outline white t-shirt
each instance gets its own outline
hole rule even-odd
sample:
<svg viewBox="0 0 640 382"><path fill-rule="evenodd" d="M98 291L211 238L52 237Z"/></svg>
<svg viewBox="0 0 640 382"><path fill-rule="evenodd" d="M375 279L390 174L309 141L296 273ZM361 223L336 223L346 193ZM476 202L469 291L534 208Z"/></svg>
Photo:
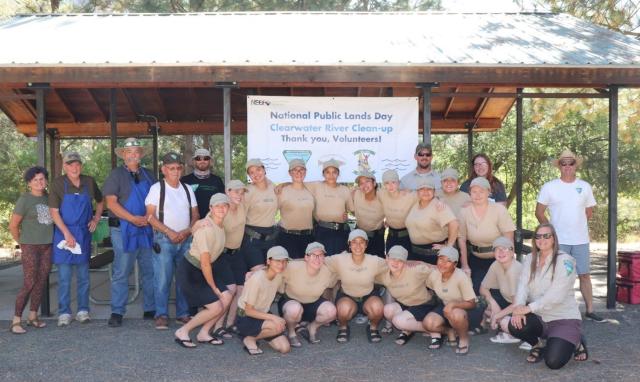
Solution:
<svg viewBox="0 0 640 382"><path fill-rule="evenodd" d="M556 230L560 244L572 245L589 244L589 236L587 219L585 209L596 205L591 186L585 181L578 179L571 183L564 182L560 179L555 179L544 184L539 194L537 202L544 205L549 209L551 217L551 222Z"/></svg>
<svg viewBox="0 0 640 382"><path fill-rule="evenodd" d="M190 226L189 212L191 207L197 207L197 203L194 192L191 187L187 186L187 189L190 194L191 202L191 206L189 206L187 196L183 186L180 184L175 189L165 182L164 220L164 224L171 229L175 231L182 231ZM145 200L145 205L154 205L156 208L155 216L159 219L160 191L160 183L158 182L152 185Z"/></svg>

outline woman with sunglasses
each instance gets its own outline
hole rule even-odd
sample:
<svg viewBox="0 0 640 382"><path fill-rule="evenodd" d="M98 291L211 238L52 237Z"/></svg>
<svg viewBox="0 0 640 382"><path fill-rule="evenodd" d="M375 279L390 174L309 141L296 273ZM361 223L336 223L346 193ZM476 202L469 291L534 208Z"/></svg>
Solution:
<svg viewBox="0 0 640 382"><path fill-rule="evenodd" d="M489 199L495 202L506 206L507 197L504 184L497 178L493 174L492 162L487 155L483 153L479 153L472 158L471 165L471 170L468 179L460 185L460 190L469 194L471 182L478 177L484 177L489 181L490 187Z"/></svg>
<svg viewBox="0 0 640 382"><path fill-rule="evenodd" d="M576 262L572 256L560 251L556 232L551 224L545 223L536 227L531 254L525 258L516 293L513 314L508 324L510 334L530 344L532 348L527 358L528 362L535 363L544 359L547 366L552 369L558 369L564 366L573 356L576 361L584 361L588 359L586 343L582 335L581 317L575 297L574 284L577 277ZM546 345L542 342L546 338Z"/></svg>
<svg viewBox="0 0 640 382"><path fill-rule="evenodd" d="M383 303L379 295L379 290L375 285L375 280L377 276L387 271L386 261L382 258L365 253L368 242L368 235L360 229L355 229L349 233L349 244L350 252L345 252L326 258L325 263L330 270L336 274L341 283L341 288L337 294L336 300L338 327L337 343L347 343L350 338L350 329L347 323L358 313L366 315L369 320L369 325L365 325L368 341L374 343L380 342L382 338L378 330L378 325L383 317Z"/></svg>
<svg viewBox="0 0 640 382"><path fill-rule="evenodd" d="M298 334L311 344L316 344L321 341L317 338L317 328L336 320L336 308L334 304L321 296L327 288L333 288L336 283L336 277L324 263L326 253L323 244L316 242L312 242L306 246L304 259L289 262L286 269L283 273L283 279L284 293L278 302L278 308L280 315L286 320L289 342L292 347L302 347Z"/></svg>
<svg viewBox="0 0 640 382"><path fill-rule="evenodd" d="M289 162L289 174L292 182L284 186L277 192L278 204L281 219L278 224L278 232L277 244L286 248L291 258L296 259L303 258L305 253L305 249L308 244L313 241L313 213L315 204L313 195L305 186L304 181L307 171L305 162L300 159L294 159Z"/></svg>

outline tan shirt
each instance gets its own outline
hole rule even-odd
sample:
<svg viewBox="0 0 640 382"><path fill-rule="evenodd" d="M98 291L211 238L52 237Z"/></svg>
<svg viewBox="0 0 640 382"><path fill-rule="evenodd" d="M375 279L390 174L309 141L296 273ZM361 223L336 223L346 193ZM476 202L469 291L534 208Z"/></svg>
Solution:
<svg viewBox="0 0 640 382"><path fill-rule="evenodd" d="M335 188L329 186L324 182L311 182L304 184L314 196L315 202L314 218L319 221L343 223L345 220L344 216L345 212L353 211L354 209L350 190L345 185L339 185Z"/></svg>
<svg viewBox="0 0 640 382"><path fill-rule="evenodd" d="M438 194L439 199L441 200L449 206L457 217L459 217L460 212L464 204L470 202L470 195L463 191L459 191L451 195L446 194L442 192Z"/></svg>
<svg viewBox="0 0 640 382"><path fill-rule="evenodd" d="M239 205L236 211L229 210L223 222L226 238L225 248L236 249L240 248L242 241L244 232L244 228L246 220L246 213L243 205Z"/></svg>
<svg viewBox="0 0 640 382"><path fill-rule="evenodd" d="M441 211L436 210L437 200L433 199L426 208L420 208L418 202L413 206L409 212L405 221L406 226L412 243L420 245L425 244L430 244L436 242L440 242L448 238L448 230L447 225L452 221L457 220L452 210L447 206Z"/></svg>
<svg viewBox="0 0 640 382"><path fill-rule="evenodd" d="M432 289L445 305L451 302L459 302L472 300L476 298L471 279L460 269L456 268L450 278L445 282L442 281L442 274L436 270L430 274L427 280L427 286Z"/></svg>
<svg viewBox="0 0 640 382"><path fill-rule="evenodd" d="M261 190L253 184L251 184L247 187L248 191L245 196L246 224L259 227L272 227L275 223L275 217L278 207L278 203L273 184L271 181L267 181L268 185L265 190Z"/></svg>
<svg viewBox="0 0 640 382"><path fill-rule="evenodd" d="M459 236L464 237L476 246L483 247L487 247L491 246L494 240L508 232L515 231L516 227L507 210L503 205L495 203L489 203L486 213L482 219L478 219L473 212L473 206L470 205L462 209L459 216L460 225L459 230ZM492 252L478 254L474 252L475 255L481 258L493 258Z"/></svg>
<svg viewBox="0 0 640 382"><path fill-rule="evenodd" d="M336 277L329 269L326 265L323 265L315 276L311 276L307 273L305 260L294 260L289 262L286 269L283 273L284 287L284 291L288 297L304 304L311 303L319 299L326 289L334 287L336 283Z"/></svg>
<svg viewBox="0 0 640 382"><path fill-rule="evenodd" d="M200 258L203 253L208 252L210 257L210 262L213 263L220 255L224 249L225 245L225 233L224 229L215 224L208 214L206 218L210 221L211 225L206 225L194 232L192 242L188 254L192 258L190 262L195 265L200 263Z"/></svg>
<svg viewBox="0 0 640 382"><path fill-rule="evenodd" d="M367 295L372 292L376 276L389 270L384 259L373 255L366 254L363 261L359 266L353 262L351 253L344 252L325 258L325 263L330 270L337 275L337 277L341 282L341 287L345 294L354 297L362 297Z"/></svg>
<svg viewBox="0 0 640 382"><path fill-rule="evenodd" d="M515 295L519 277L522 269L522 264L516 260L513 260L509 267L506 271L500 263L496 261L493 262L483 280L481 286L487 289L499 289L502 297L510 303L512 303Z"/></svg>
<svg viewBox="0 0 640 382"><path fill-rule="evenodd" d="M414 306L423 304L431 300L432 295L426 287L426 281L432 272L438 272L433 268L424 263L413 267L405 266L401 274L397 277L394 277L389 270L376 278L376 283L384 285L393 298L405 306Z"/></svg>
<svg viewBox="0 0 640 382"><path fill-rule="evenodd" d="M530 281L532 255L525 256L522 266L522 271L519 278L515 301L516 305L523 305L527 303L533 313L538 315L546 322L562 319L576 319L581 320L581 315L575 298L574 285L577 275L575 258L561 251L556 260L555 272L553 269L550 256L546 261L545 265L538 268L533 280Z"/></svg>
<svg viewBox="0 0 640 382"><path fill-rule="evenodd" d="M268 313L278 290L280 288L282 281L282 274L277 274L273 280L268 280L266 270L262 268L262 270L257 271L246 281L241 295L238 300L238 307L244 310L247 303L257 310L266 313Z"/></svg>
<svg viewBox="0 0 640 382"><path fill-rule="evenodd" d="M358 228L362 229L366 231L371 231L379 229L384 225L384 212L383 207L379 199L376 197L369 201L365 199L364 193L360 190L356 190L354 194L354 214L356 218Z"/></svg>
<svg viewBox="0 0 640 382"><path fill-rule="evenodd" d="M291 186L287 186L283 188L278 196L278 204L280 211L281 219L279 223L283 228L290 230L305 230L313 228L314 197L308 189L304 188L300 190L296 189Z"/></svg>
<svg viewBox="0 0 640 382"><path fill-rule="evenodd" d="M410 192L393 196L390 193L383 189L378 191L377 195L383 207L383 212L388 226L395 229L405 229L405 221L408 214L413 205L417 202L417 196L415 192Z"/></svg>

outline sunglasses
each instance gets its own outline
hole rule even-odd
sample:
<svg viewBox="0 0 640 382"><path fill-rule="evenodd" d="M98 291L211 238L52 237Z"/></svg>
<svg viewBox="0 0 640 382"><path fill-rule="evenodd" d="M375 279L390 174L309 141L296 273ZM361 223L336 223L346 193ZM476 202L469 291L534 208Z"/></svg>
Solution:
<svg viewBox="0 0 640 382"><path fill-rule="evenodd" d="M561 161L560 164L562 166L571 166L575 165L576 162L574 161Z"/></svg>
<svg viewBox="0 0 640 382"><path fill-rule="evenodd" d="M130 172L131 175L133 179L135 184L139 184L140 180L140 177L138 173L136 172Z"/></svg>
<svg viewBox="0 0 640 382"><path fill-rule="evenodd" d="M424 153L418 153L417 156L420 157L431 157L432 155L432 153L426 153L422 152Z"/></svg>
<svg viewBox="0 0 640 382"><path fill-rule="evenodd" d="M212 158L207 156L202 157L200 156L198 156L193 159L196 161L208 161Z"/></svg>
<svg viewBox="0 0 640 382"><path fill-rule="evenodd" d="M542 234L535 234L535 238L536 240L541 239L549 239L553 237L552 233L546 233Z"/></svg>

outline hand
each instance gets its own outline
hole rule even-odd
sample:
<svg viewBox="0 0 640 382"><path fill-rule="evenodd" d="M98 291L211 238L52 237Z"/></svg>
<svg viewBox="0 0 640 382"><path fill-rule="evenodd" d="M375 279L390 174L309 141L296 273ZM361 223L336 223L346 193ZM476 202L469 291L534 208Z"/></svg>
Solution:
<svg viewBox="0 0 640 382"><path fill-rule="evenodd" d="M284 327L286 327L286 321L281 317L276 315L272 315L274 321L275 321L280 325Z"/></svg>
<svg viewBox="0 0 640 382"><path fill-rule="evenodd" d="M445 315L446 316L451 315L452 312L454 308L455 310L455 305L451 303L447 304L446 304L443 310L443 312Z"/></svg>
<svg viewBox="0 0 640 382"><path fill-rule="evenodd" d="M440 244L433 244L432 247L433 249L438 250L439 250L445 246L446 245Z"/></svg>
<svg viewBox="0 0 640 382"><path fill-rule="evenodd" d="M528 306L524 305L519 305L521 306L517 306L513 311L513 314L516 315L525 315L529 313L531 313L531 309Z"/></svg>
<svg viewBox="0 0 640 382"><path fill-rule="evenodd" d="M343 221L346 222L348 221L348 214L349 213L345 212L343 214Z"/></svg>
<svg viewBox="0 0 640 382"><path fill-rule="evenodd" d="M213 291L216 295L221 302L222 300L222 293L218 288L214 286L212 289Z"/></svg>
<svg viewBox="0 0 640 382"><path fill-rule="evenodd" d="M471 269L467 266L462 266L462 269L467 276L471 277Z"/></svg>
<svg viewBox="0 0 640 382"><path fill-rule="evenodd" d="M437 200L436 205L436 209L439 213L440 212L444 211L447 205L443 202L439 200Z"/></svg>
<svg viewBox="0 0 640 382"><path fill-rule="evenodd" d="M498 328L497 320L495 315L492 315L490 319L490 323L492 330L497 330Z"/></svg>
<svg viewBox="0 0 640 382"><path fill-rule="evenodd" d="M200 219L202 220L198 220L192 227L192 232L194 233L198 230L205 227L209 227L213 226L213 224L210 219Z"/></svg>
<svg viewBox="0 0 640 382"><path fill-rule="evenodd" d="M514 314L511 318L511 324L517 329L522 329L522 328L526 323L526 317L522 315L516 315Z"/></svg>
<svg viewBox="0 0 640 382"><path fill-rule="evenodd" d="M92 219L88 224L89 231L93 233L96 229L100 219L99 217L96 219Z"/></svg>
<svg viewBox="0 0 640 382"><path fill-rule="evenodd" d="M281 183L274 187L274 192L276 195L280 195L282 191L282 190L285 185L284 183Z"/></svg>
<svg viewBox="0 0 640 382"><path fill-rule="evenodd" d="M171 242L175 244L179 243L180 236L179 233L176 232L168 228L165 234L170 240Z"/></svg>
<svg viewBox="0 0 640 382"><path fill-rule="evenodd" d="M136 215L131 219L131 223L139 227L143 227L147 225L148 224L148 220L146 216L138 216Z"/></svg>
<svg viewBox="0 0 640 382"><path fill-rule="evenodd" d="M74 236L69 232L68 234L64 234L64 238L66 242L67 247L72 248L76 245L76 240Z"/></svg>

